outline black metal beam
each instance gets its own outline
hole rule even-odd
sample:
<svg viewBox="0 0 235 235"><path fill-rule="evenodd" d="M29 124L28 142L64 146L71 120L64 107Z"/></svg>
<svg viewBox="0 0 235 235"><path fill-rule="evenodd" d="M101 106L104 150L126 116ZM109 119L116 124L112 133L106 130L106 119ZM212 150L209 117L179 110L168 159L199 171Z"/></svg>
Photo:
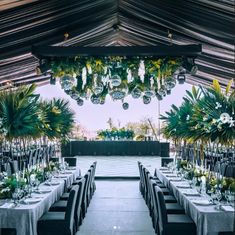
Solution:
<svg viewBox="0 0 235 235"><path fill-rule="evenodd" d="M57 57L63 57L86 56L154 56L158 57L165 56L176 56L176 57L180 56L195 57L201 53L202 49L201 44L193 44L191 45L174 45L166 46L168 45L152 46L129 46L123 47L119 46L111 47L83 47L67 46L69 47L61 46L32 46L32 54L38 58Z"/></svg>

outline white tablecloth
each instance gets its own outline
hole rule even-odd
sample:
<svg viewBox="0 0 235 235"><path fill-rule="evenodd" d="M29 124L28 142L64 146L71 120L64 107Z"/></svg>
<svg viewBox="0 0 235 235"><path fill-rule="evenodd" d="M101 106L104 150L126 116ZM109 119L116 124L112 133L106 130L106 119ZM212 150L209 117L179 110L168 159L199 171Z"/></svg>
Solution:
<svg viewBox="0 0 235 235"><path fill-rule="evenodd" d="M163 183L165 185L172 191L177 200L184 208L187 214L193 219L196 224L197 228L197 235L218 235L219 232L226 231L234 231L234 211L232 212L230 211L216 210L214 205L207 205L203 206L201 205L197 205L192 202L194 200L204 200L202 201L208 200L208 196L186 196L187 191L189 194L194 192L191 188L178 188L181 186L183 187L187 185L187 181L185 180L181 181L177 181L177 177L169 177L172 175L163 171L157 169L157 176ZM197 193L195 189L195 195Z"/></svg>
<svg viewBox="0 0 235 235"><path fill-rule="evenodd" d="M0 207L0 228L17 228L17 235L37 235L37 222L40 217L47 211L48 211L50 207L54 202L58 200L63 193L66 187L70 186L79 174L79 170L70 170L64 173L67 174L60 174L61 178L56 178L52 180L60 182L58 185L48 186L44 183L39 186L39 189L51 190L51 192L44 194L39 194L33 193L32 196L33 198L38 197L41 201L35 204L27 205L21 203L15 208L4 208L8 203L9 207L12 203L7 202Z"/></svg>

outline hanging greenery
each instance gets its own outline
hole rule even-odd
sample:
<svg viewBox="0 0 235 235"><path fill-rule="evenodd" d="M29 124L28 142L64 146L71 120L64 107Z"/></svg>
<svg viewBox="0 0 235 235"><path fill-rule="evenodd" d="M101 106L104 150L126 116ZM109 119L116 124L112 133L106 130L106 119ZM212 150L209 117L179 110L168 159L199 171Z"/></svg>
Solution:
<svg viewBox="0 0 235 235"><path fill-rule="evenodd" d="M128 95L132 95L133 98L143 98L143 102L147 104L151 101L151 97L157 96L157 98L161 100L166 94L170 94L170 90L176 85L176 81L174 75L182 69L183 59L179 57L172 58L168 57L161 58L147 57L104 56L102 57L94 57L92 56L86 57L76 56L78 57L66 58L56 58L50 62L52 76L60 78L61 85L65 92L78 102L78 105L83 105L83 99L90 99L95 104L103 104L107 95L109 94L113 100L123 100ZM148 102L145 100L147 96Z"/></svg>

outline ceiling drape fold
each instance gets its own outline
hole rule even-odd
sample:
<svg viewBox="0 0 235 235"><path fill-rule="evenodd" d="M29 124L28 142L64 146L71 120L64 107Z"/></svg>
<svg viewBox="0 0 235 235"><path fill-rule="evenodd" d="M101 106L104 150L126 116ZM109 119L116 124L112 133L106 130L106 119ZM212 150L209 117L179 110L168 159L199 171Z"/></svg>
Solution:
<svg viewBox="0 0 235 235"><path fill-rule="evenodd" d="M121 46L144 45L169 45L168 30L173 34L173 44L182 45L196 43L202 43L202 53L196 60L199 70L197 75L188 77L188 81L194 83L209 84L214 78L218 78L223 85L234 78L234 62L235 24L234 1L226 0L200 0L196 1L190 0L120 0L51 0L17 1L11 0L0 4L0 84L12 80L15 84L30 83L34 81L41 85L48 81L48 76L37 76L34 71L38 63L37 59L31 55L31 45L89 46L107 46L114 45ZM64 41L64 32L69 32L69 39ZM115 23L119 28L114 28Z"/></svg>

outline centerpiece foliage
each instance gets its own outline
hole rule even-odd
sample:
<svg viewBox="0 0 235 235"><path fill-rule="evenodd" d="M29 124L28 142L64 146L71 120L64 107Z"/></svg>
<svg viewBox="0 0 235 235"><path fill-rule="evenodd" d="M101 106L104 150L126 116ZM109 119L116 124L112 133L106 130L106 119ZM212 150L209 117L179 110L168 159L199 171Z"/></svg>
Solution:
<svg viewBox="0 0 235 235"><path fill-rule="evenodd" d="M98 137L104 140L130 140L134 138L134 131L132 130L127 129L123 128L118 129L116 128L111 128L113 129L108 129L99 131L98 133Z"/></svg>

